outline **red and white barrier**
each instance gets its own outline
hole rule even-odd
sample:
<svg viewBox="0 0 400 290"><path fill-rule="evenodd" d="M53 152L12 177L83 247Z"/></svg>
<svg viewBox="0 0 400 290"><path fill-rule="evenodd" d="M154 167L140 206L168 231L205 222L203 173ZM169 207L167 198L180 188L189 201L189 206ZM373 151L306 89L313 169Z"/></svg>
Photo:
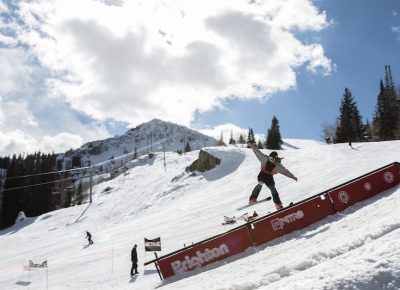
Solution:
<svg viewBox="0 0 400 290"><path fill-rule="evenodd" d="M398 164L393 164L354 181L329 191L329 195L332 200L335 211L341 211L356 203L376 195L399 184L400 178L399 168Z"/></svg>
<svg viewBox="0 0 400 290"><path fill-rule="evenodd" d="M335 213L333 209L330 201L327 195L321 195L291 207L285 210L281 210L270 216L256 220L253 224L252 234L256 245L260 245L269 241L305 227L311 224L321 220Z"/></svg>
<svg viewBox="0 0 400 290"><path fill-rule="evenodd" d="M211 240L206 241L203 243L197 244L191 248L187 248L180 252L160 259L158 263L161 273L164 279L172 276L196 269L237 254L244 251L253 245L252 241L247 228L243 227Z"/></svg>

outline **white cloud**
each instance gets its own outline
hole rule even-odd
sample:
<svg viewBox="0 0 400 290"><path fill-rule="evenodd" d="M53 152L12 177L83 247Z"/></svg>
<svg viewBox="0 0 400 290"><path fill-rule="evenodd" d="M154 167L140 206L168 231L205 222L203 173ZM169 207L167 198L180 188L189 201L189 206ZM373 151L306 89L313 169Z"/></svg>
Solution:
<svg viewBox="0 0 400 290"><path fill-rule="evenodd" d="M85 142L109 137L109 134L104 125L97 122L90 122L82 123L67 108L58 105L50 104L49 99L44 102L35 97L31 100L13 96L9 97L0 96L0 156L14 154L12 153L34 152L40 150L43 152L54 152L58 153L73 148L77 148ZM42 108L42 112L34 106ZM39 103L35 105L35 100ZM32 113L36 111L36 115Z"/></svg>
<svg viewBox="0 0 400 290"><path fill-rule="evenodd" d="M0 81L0 90L3 95L14 93L20 93L24 92L29 91L29 84L31 84L32 72L27 54L22 50L24 49L16 48L8 49L0 47L0 70L1 74ZM2 38L0 34L0 42Z"/></svg>
<svg viewBox="0 0 400 290"><path fill-rule="evenodd" d="M31 136L27 135L21 130L17 129L17 130L10 132L4 133L0 131L0 155L11 155L15 153L32 152L36 150L33 148L38 148L38 145L35 139Z"/></svg>
<svg viewBox="0 0 400 290"><path fill-rule="evenodd" d="M296 85L295 68L304 64L313 72L330 73L333 63L324 55L323 48L318 44L305 45L295 38L292 30L320 30L327 26L325 12L320 13L309 0L287 1L230 1L226 0L206 1L185 0L165 1L156 0L136 1L59 1L19 1L20 16L26 28L18 32L18 40L26 44L43 65L58 77L49 81L53 96L63 96L76 110L100 120L111 119L136 124L155 117L189 125L196 110L206 111L220 105L222 101L233 96L242 99L259 99L274 92L288 89Z"/></svg>
<svg viewBox="0 0 400 290"><path fill-rule="evenodd" d="M319 12L310 0L285 1L277 0L264 1L230 0L199 1L193 0L141 0L137 1L103 0L72 1L68 0L38 1L23 0L15 2L13 12L0 0L0 23L3 28L0 34L0 91L2 95L0 107L0 132L4 141L0 148L0 154L7 152L14 146L14 152L22 152L32 148L40 148L53 151L95 139L106 138L109 134L102 121L117 121L135 125L149 120L155 117L189 126L196 112L205 112L216 107L222 107L224 101L230 98L264 100L276 92L296 87L296 68L304 66L313 73L329 74L335 66L325 55L323 47L318 43L305 44L295 37L294 31L319 31L328 25L325 12ZM74 135L68 143L66 134Z"/></svg>
<svg viewBox="0 0 400 290"><path fill-rule="evenodd" d="M13 101L11 100L7 101L2 98L0 100L0 128L5 129L5 126L10 125L9 127L19 128L20 129L24 128L31 129L38 126L38 124L34 116L31 112L29 106L27 102L23 100L17 100Z"/></svg>
<svg viewBox="0 0 400 290"><path fill-rule="evenodd" d="M76 148L80 147L83 143L83 139L78 135L64 132L53 136L45 135L42 140L38 140L34 137L30 135L25 133L21 130L17 129L17 130L9 132L4 133L0 131L0 155L3 156L11 155L15 153L19 154L24 153L31 153L40 151L43 152L52 152L57 153L64 152L72 148Z"/></svg>
<svg viewBox="0 0 400 290"><path fill-rule="evenodd" d="M56 153L64 152L70 149L74 149L79 147L82 146L83 142L83 138L78 135L64 132L54 136L50 136L48 135L44 136L44 137L40 144L40 149L45 152L49 152L53 151Z"/></svg>
<svg viewBox="0 0 400 290"><path fill-rule="evenodd" d="M7 13L8 11L8 9L4 2L1 0L0 1L0 13Z"/></svg>

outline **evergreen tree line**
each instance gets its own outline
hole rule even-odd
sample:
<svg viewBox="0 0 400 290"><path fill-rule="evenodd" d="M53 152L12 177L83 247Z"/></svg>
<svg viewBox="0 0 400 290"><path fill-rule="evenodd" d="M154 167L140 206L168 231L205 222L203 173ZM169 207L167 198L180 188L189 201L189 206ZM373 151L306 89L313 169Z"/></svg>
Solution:
<svg viewBox="0 0 400 290"><path fill-rule="evenodd" d="M229 144L238 144L257 143L257 148L261 149L265 148L273 150L281 149L282 140L281 135L279 128L279 122L276 116L273 116L271 126L268 130L266 136L266 140L263 141L259 139L258 142L256 142L253 130L254 129L250 128L247 135L247 139L244 138L243 134L240 134L238 140L234 140L233 133L232 131L230 135ZM222 132L221 136L218 142L219 147L220 146L224 145Z"/></svg>
<svg viewBox="0 0 400 290"><path fill-rule="evenodd" d="M0 211L0 229L13 225L19 211L24 211L27 216L37 216L59 208L67 207L76 203L82 202L81 198L76 198L79 188L74 193L73 180L68 172L57 172L61 170L61 161L57 159L57 154L44 154L39 152L22 157L22 155L9 157L0 157L0 168L7 170L6 178L3 189L2 201Z"/></svg>
<svg viewBox="0 0 400 290"><path fill-rule="evenodd" d="M340 114L335 125L325 125L323 128L323 133L326 141L335 143L352 142L385 141L400 139L400 89L396 89L393 80L390 65L385 65L385 79L380 81L379 86L379 91L371 125L368 120L364 123L353 96L349 88L345 88L340 108Z"/></svg>

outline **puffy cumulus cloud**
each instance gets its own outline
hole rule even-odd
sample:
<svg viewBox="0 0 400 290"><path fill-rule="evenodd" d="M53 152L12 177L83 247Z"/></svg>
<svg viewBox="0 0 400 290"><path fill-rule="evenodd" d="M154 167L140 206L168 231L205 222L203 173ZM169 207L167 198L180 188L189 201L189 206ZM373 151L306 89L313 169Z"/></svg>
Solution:
<svg viewBox="0 0 400 290"><path fill-rule="evenodd" d="M31 112L28 103L24 100L19 100L13 101L11 100L7 101L0 98L0 129L6 129L7 125L12 125L8 127L20 127L20 129L24 128L28 128L37 127L38 125L34 115Z"/></svg>
<svg viewBox="0 0 400 290"><path fill-rule="evenodd" d="M18 154L26 152L34 152L40 150L43 152L54 152L59 153L72 148L76 148L80 146L85 142L109 137L108 131L103 123L89 120L85 122L80 121L76 114L68 110L68 107L57 104L53 104L38 102L42 111L35 107L35 101L37 101L37 97L32 99L15 96L0 96L0 155Z"/></svg>
<svg viewBox="0 0 400 290"><path fill-rule="evenodd" d="M20 48L0 48L0 70L1 74L0 81L0 92L4 95L8 94L23 93L29 94L29 87L31 83L33 71L28 56L24 50ZM0 43L4 38L0 33Z"/></svg>
<svg viewBox="0 0 400 290"><path fill-rule="evenodd" d="M42 1L21 1L17 5L18 23L22 24L15 32L17 40L29 49L30 53L50 72L46 84L52 98L63 98L76 110L86 115L99 120L111 119L132 124L137 124L155 117L187 125L191 122L196 111L203 112L219 106L227 98L250 99L263 99L275 92L296 86L296 68L305 65L311 72L329 74L333 67L320 44L303 44L295 35L296 31L319 31L328 25L325 13L319 11L310 0L293 0L289 1L273 0L266 1L228 0L199 1L195 0L154 0L132 1L102 0L72 1L68 0Z"/></svg>
<svg viewBox="0 0 400 290"><path fill-rule="evenodd" d="M17 130L10 132L4 133L0 131L0 156L4 156L11 155L15 153L34 152L38 147L36 139L31 136L27 135L21 130L17 129Z"/></svg>
<svg viewBox="0 0 400 290"><path fill-rule="evenodd" d="M42 140L40 144L40 149L45 152L49 152L53 151L56 153L64 152L70 149L74 149L80 147L83 143L83 139L81 136L64 132L53 136L45 135Z"/></svg>
<svg viewBox="0 0 400 290"><path fill-rule="evenodd" d="M9 131L6 127L15 127L4 121L4 114L0 114L0 122L7 123L8 126L0 125L0 156L23 153L29 153L39 151L47 153L55 152L56 153L61 153L71 149L75 149L83 145L83 143L93 140L104 139L110 136L103 124L99 124L95 122L83 124L77 120L67 118L69 115L61 116L57 121L65 121L62 123L54 124L54 129L50 126L48 127L48 131L60 132L62 129L69 130L60 133L48 134L35 124L22 124L20 125L22 129L18 129Z"/></svg>
<svg viewBox="0 0 400 290"><path fill-rule="evenodd" d="M0 13L4 13L8 12L8 8L2 0L0 0Z"/></svg>
<svg viewBox="0 0 400 290"><path fill-rule="evenodd" d="M17 130L5 133L0 132L0 156L5 156L14 154L29 153L38 152L38 151L51 153L52 152L56 153L63 152L72 148L76 148L80 147L83 143L83 139L78 135L64 132L53 136L45 135L42 140L38 140L34 137L28 134L21 130L17 129Z"/></svg>

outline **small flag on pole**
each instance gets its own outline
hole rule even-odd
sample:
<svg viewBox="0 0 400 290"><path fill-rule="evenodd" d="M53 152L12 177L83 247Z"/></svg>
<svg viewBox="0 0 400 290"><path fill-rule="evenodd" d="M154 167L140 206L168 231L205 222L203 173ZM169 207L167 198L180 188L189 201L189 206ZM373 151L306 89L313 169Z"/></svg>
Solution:
<svg viewBox="0 0 400 290"><path fill-rule="evenodd" d="M47 264L47 260L46 260L40 264L37 264L35 263L31 260L29 260L29 268L43 268L48 266Z"/></svg>

